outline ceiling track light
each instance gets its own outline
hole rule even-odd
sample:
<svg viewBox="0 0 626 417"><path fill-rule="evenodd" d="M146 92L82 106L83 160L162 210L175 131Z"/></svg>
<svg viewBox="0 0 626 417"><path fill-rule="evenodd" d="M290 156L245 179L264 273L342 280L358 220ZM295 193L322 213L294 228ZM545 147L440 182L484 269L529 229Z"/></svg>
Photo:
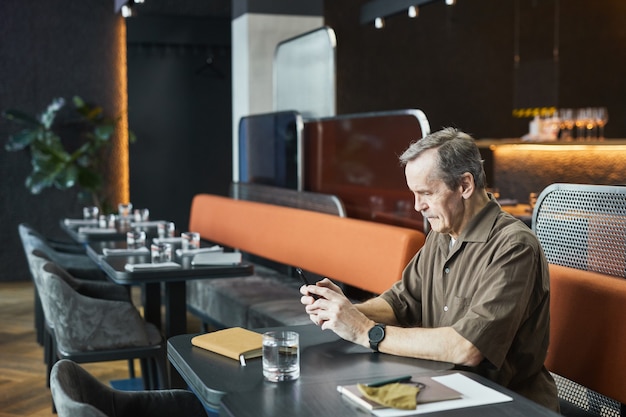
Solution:
<svg viewBox="0 0 626 417"><path fill-rule="evenodd" d="M121 15L125 18L131 17L132 15L132 10L130 6L128 5L123 5L121 8Z"/></svg>
<svg viewBox="0 0 626 417"><path fill-rule="evenodd" d="M138 4L143 4L146 0L115 0L114 5L114 10L117 14L119 12L125 18L133 16L133 7Z"/></svg>
<svg viewBox="0 0 626 417"><path fill-rule="evenodd" d="M416 18L419 14L419 8L426 5L442 1L440 0L371 0L362 5L360 12L360 24L367 25L374 23L374 27L379 27L377 22L381 22L384 27L384 19L397 15L407 15L411 18ZM445 0L447 4L456 4L456 0Z"/></svg>
<svg viewBox="0 0 626 417"><path fill-rule="evenodd" d="M376 17L374 21L374 25L376 29L380 29L384 28L385 24L384 18L380 17Z"/></svg>
<svg viewBox="0 0 626 417"><path fill-rule="evenodd" d="M451 6L452 6L456 4L456 0L445 0L446 5Z"/></svg>

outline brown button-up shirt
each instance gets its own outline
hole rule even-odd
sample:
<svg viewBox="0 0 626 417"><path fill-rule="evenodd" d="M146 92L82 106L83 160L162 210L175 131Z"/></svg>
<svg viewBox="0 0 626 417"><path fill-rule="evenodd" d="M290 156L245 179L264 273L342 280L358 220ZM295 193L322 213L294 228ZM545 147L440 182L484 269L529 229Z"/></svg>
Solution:
<svg viewBox="0 0 626 417"><path fill-rule="evenodd" d="M555 383L544 365L549 339L549 280L548 265L537 238L527 226L501 209L495 201L491 201L467 226L451 248L449 235L430 232L425 244L405 269L402 279L382 296L392 307L400 324L407 327L418 326L430 328L450 326L479 349L485 359L479 366L471 369L553 410L559 410Z"/></svg>

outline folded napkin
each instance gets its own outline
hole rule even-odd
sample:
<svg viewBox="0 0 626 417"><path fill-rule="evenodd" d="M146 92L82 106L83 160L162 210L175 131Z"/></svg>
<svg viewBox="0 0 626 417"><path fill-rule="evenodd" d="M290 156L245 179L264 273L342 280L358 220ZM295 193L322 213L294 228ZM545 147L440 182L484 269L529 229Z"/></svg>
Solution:
<svg viewBox="0 0 626 417"><path fill-rule="evenodd" d="M181 265L175 262L165 262L161 263L148 263L126 264L124 269L129 272L154 270L161 269L180 269Z"/></svg>
<svg viewBox="0 0 626 417"><path fill-rule="evenodd" d="M417 396L420 390L416 385L397 383L393 383L377 387L369 387L363 384L357 384L359 391L368 399L382 405L393 408L408 410L415 410L417 406Z"/></svg>
<svg viewBox="0 0 626 417"><path fill-rule="evenodd" d="M179 243L182 241L182 237L165 237L163 238L154 238L153 241L155 243Z"/></svg>
<svg viewBox="0 0 626 417"><path fill-rule="evenodd" d="M218 245L214 245L214 246L195 249L189 249L185 251L182 251L182 249L177 249L176 252L177 256L190 256L202 253L215 252L223 252L223 247L222 247Z"/></svg>
<svg viewBox="0 0 626 417"><path fill-rule="evenodd" d="M63 223L67 226L80 226L95 225L99 224L97 219L72 219L66 218Z"/></svg>
<svg viewBox="0 0 626 417"><path fill-rule="evenodd" d="M112 234L117 233L117 229L113 228L107 228L87 227L79 227L77 232L84 234Z"/></svg>
<svg viewBox="0 0 626 417"><path fill-rule="evenodd" d="M131 227L157 227L159 223L164 223L164 221L134 221L132 222L131 223Z"/></svg>
<svg viewBox="0 0 626 417"><path fill-rule="evenodd" d="M147 247L143 247L135 249L123 248L104 248L102 253L106 256L116 256L114 255L122 256L127 255L125 256L132 255L145 255L151 253Z"/></svg>

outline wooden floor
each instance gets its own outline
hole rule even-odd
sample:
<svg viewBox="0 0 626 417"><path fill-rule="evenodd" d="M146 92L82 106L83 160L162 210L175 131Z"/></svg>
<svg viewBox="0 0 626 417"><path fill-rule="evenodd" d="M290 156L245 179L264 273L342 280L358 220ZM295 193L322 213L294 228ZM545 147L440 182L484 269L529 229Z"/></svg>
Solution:
<svg viewBox="0 0 626 417"><path fill-rule="evenodd" d="M29 416L51 417L56 415L52 413L50 390L46 385L46 369L43 359L43 349L36 341L33 310L33 283L28 281L20 282L0 283L0 417ZM125 361L81 365L99 380L107 383L112 380L128 378L128 365ZM189 332L198 331L199 323L190 316L189 321ZM133 298L137 299L138 295L133 292ZM135 368L139 373L139 363Z"/></svg>

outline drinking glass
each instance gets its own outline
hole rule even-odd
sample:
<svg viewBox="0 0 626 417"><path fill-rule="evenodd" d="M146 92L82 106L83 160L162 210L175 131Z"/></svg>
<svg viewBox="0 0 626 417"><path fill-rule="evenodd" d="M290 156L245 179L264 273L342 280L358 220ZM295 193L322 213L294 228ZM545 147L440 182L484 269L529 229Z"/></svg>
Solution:
<svg viewBox="0 0 626 417"><path fill-rule="evenodd" d="M83 207L83 218L86 220L97 220L99 215L99 208L96 206L85 206L87 207Z"/></svg>
<svg viewBox="0 0 626 417"><path fill-rule="evenodd" d="M598 140L604 140L604 128L607 122L609 117L608 115L608 111L606 107L600 107L596 108L595 117L595 121L598 128Z"/></svg>
<svg viewBox="0 0 626 417"><path fill-rule="evenodd" d="M592 140L597 139L597 135L596 122L595 115L594 117L595 109L593 108L586 108L586 124L585 126L587 131L586 136L586 140Z"/></svg>
<svg viewBox="0 0 626 417"><path fill-rule="evenodd" d="M135 222L148 221L149 219L149 209L145 208L141 209L134 209L133 215L134 219Z"/></svg>
<svg viewBox="0 0 626 417"><path fill-rule="evenodd" d="M158 230L157 230L159 238L174 237L175 231L175 224L172 222L162 222L157 225Z"/></svg>
<svg viewBox="0 0 626 417"><path fill-rule="evenodd" d="M129 231L126 236L127 240L127 249L139 249L145 246L146 240L146 235L145 231Z"/></svg>
<svg viewBox="0 0 626 417"><path fill-rule="evenodd" d="M557 111L560 124L560 139L566 141L572 141L574 134L574 129L575 123L574 110L570 108L562 108Z"/></svg>
<svg viewBox="0 0 626 417"><path fill-rule="evenodd" d="M262 359L263 375L270 382L288 381L298 379L300 374L299 341L299 333L292 331L288 331L281 330L267 332L263 334Z"/></svg>
<svg viewBox="0 0 626 417"><path fill-rule="evenodd" d="M170 262L172 259L172 245L168 243L153 243L151 246L151 257L152 263L159 263Z"/></svg>
<svg viewBox="0 0 626 417"><path fill-rule="evenodd" d="M576 134L576 138L579 142L580 141L584 140L585 128L586 122L584 109L577 109L576 112L575 118Z"/></svg>
<svg viewBox="0 0 626 417"><path fill-rule="evenodd" d="M196 232L185 232L181 234L181 247L182 251L186 251L200 248L200 233Z"/></svg>
<svg viewBox="0 0 626 417"><path fill-rule="evenodd" d="M129 218L132 212L133 207L132 203L128 202L130 203L119 203L118 206L118 215L122 218Z"/></svg>

